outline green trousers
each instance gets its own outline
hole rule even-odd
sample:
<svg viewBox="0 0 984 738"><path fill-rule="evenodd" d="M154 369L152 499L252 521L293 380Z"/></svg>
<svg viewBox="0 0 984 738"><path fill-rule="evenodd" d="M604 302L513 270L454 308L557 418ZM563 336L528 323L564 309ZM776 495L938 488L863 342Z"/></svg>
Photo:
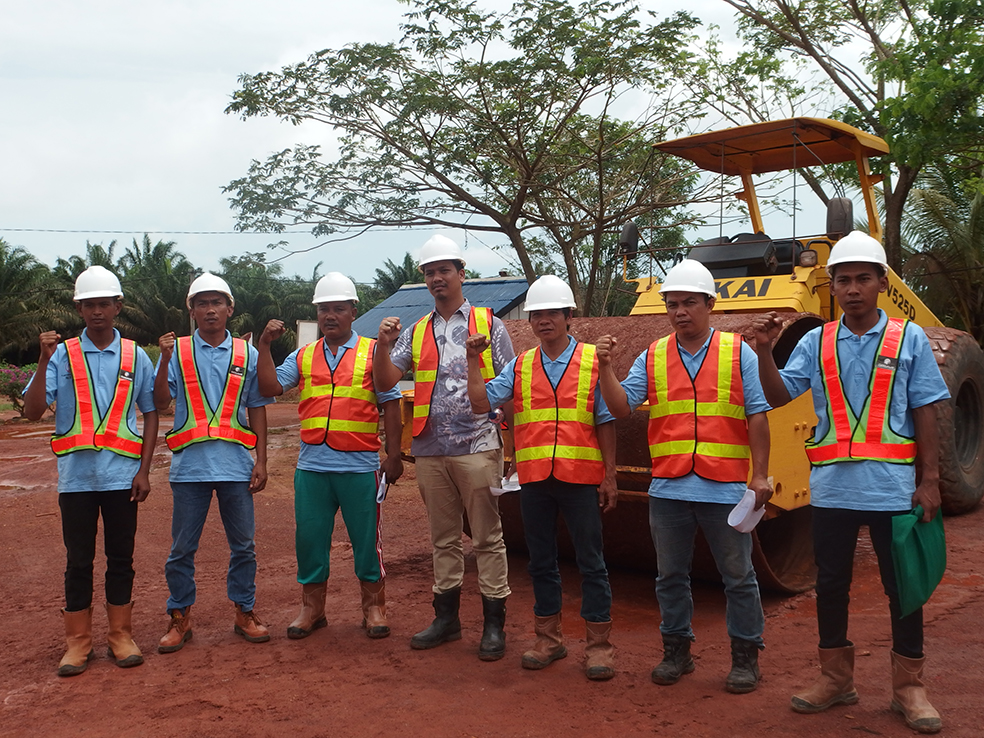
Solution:
<svg viewBox="0 0 984 738"><path fill-rule="evenodd" d="M380 505L376 502L377 476L375 472L353 473L313 472L297 469L294 476L295 504L295 545L298 568L298 583L313 584L327 581L330 573L330 554L336 514L341 508L342 517L352 545L355 573L361 581L375 582L386 576L382 562Z"/></svg>

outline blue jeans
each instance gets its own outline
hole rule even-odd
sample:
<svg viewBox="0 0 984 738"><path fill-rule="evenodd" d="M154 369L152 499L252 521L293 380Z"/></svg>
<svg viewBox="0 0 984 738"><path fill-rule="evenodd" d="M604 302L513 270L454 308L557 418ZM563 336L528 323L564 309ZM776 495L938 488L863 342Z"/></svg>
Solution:
<svg viewBox="0 0 984 738"><path fill-rule="evenodd" d="M535 599L534 614L543 618L558 613L562 607L562 585L558 562L557 535L557 515L562 514L573 544L577 563L582 579L582 594L581 617L589 622L606 622L610 621L611 591L603 551L602 522L598 502L597 486L575 485L550 478L544 481L523 484L520 499L526 541L530 556L528 570L532 580Z"/></svg>
<svg viewBox="0 0 984 738"><path fill-rule="evenodd" d="M763 645L764 616L757 580L751 559L752 534L740 533L727 524L727 517L733 506L728 504L692 502L650 497L650 527L657 555L658 576L656 582L656 593L662 617L660 628L662 634L695 638L691 626L693 607L690 576L696 531L699 525L704 534L724 583L726 599L726 623L729 636Z"/></svg>
<svg viewBox="0 0 984 738"><path fill-rule="evenodd" d="M167 601L167 610L184 609L196 601L195 565L194 559L211 502L213 489L216 494L220 514L230 548L230 560L227 578L227 591L229 599L245 611L252 611L255 601L255 580L256 566L254 546L255 527L253 498L247 482L193 482L189 483L171 483L173 498L172 531L172 549L164 567L170 595Z"/></svg>

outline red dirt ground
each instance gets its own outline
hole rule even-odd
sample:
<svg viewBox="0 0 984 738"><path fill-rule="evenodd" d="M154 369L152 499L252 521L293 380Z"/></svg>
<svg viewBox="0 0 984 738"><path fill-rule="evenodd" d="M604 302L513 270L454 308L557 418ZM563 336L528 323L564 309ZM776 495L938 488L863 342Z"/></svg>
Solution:
<svg viewBox="0 0 984 738"><path fill-rule="evenodd" d="M267 489L256 496L258 575L257 611L274 633L270 643L250 645L235 635L224 583L228 550L214 505L198 556L199 599L193 611L194 639L179 653L159 656L155 646L166 625L164 564L169 548L170 497L167 482L168 453L161 444L154 466L152 496L141 506L135 566L135 638L147 659L141 667L122 671L106 658L99 558L94 633L98 656L83 675L65 680L54 675L62 650L62 578L64 558L56 496L55 461L46 444L51 424L10 422L0 427L0 594L4 647L0 653L0 736L358 736L717 736L902 736L912 734L888 709L890 696L888 612L869 545L859 550L850 633L858 647L856 674L861 703L814 716L797 715L788 708L789 694L815 677L815 612L813 595L765 596L767 649L760 658L763 680L757 692L739 697L722 689L729 662L722 590L712 585L695 585L697 670L672 688L652 685L648 674L661 655L652 577L632 572L612 572L618 676L606 683L589 683L580 671L583 642L576 569L565 564L565 627L571 656L538 673L520 669L520 655L532 638L532 594L522 554L512 555L506 659L488 664L476 659L482 619L473 558L469 557L462 605L463 639L428 652L411 651L408 637L431 622L431 568L426 522L411 468L384 505L384 545L392 637L372 642L360 632L361 612L350 547L339 519L329 596L329 627L302 641L287 640L285 630L300 605L293 550L292 476L298 444L294 406L271 407L271 478ZM984 640L981 636L984 551L984 512L947 520L950 571L926 610L929 695L943 717L947 737L984 736Z"/></svg>

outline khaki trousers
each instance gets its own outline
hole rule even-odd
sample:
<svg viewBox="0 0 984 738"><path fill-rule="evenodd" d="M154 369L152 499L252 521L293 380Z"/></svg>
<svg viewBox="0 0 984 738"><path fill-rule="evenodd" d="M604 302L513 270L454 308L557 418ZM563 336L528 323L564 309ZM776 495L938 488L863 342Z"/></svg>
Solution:
<svg viewBox="0 0 984 738"><path fill-rule="evenodd" d="M415 461L418 485L428 513L433 551L434 582L433 593L438 594L460 587L463 581L464 559L461 538L463 530L463 513L467 515L477 564L480 593L486 597L498 599L509 595L507 558L496 498L490 492L490 486L499 486L502 472L502 450L490 450L483 452L458 456L418 456Z"/></svg>

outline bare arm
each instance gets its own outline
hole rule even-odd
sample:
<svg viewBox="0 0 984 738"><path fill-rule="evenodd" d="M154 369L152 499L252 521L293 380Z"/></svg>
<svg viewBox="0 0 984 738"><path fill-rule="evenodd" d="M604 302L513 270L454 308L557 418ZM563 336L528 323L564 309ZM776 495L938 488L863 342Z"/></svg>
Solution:
<svg viewBox="0 0 984 738"><path fill-rule="evenodd" d="M131 501L142 502L146 499L150 492L149 473L158 437L159 419L157 411L143 412L143 436L140 465L139 469L132 482L131 489Z"/></svg>
<svg viewBox="0 0 984 738"><path fill-rule="evenodd" d="M390 353L394 344L399 337L402 328L398 317L387 317L381 322L377 338L377 347L373 357L373 380L374 386L383 388L396 386L404 374L391 362Z"/></svg>
<svg viewBox="0 0 984 738"><path fill-rule="evenodd" d="M403 465L401 453L402 428L401 407L401 400L394 399L382 403L384 429L386 442L386 456L380 467L385 474L388 483L395 483L403 474Z"/></svg>
<svg viewBox="0 0 984 738"><path fill-rule="evenodd" d="M260 394L265 397L275 397L283 394L283 388L277 377L276 368L271 351L271 343L287 331L282 321L273 319L269 321L260 337L257 346L258 353L257 368L257 383Z"/></svg>
<svg viewBox="0 0 984 738"><path fill-rule="evenodd" d="M24 415L30 420L35 421L40 419L47 408L46 394L47 376L47 368L61 338L56 331L47 331L40 334L40 353L36 371L33 379L24 396Z"/></svg>
<svg viewBox="0 0 984 738"><path fill-rule="evenodd" d="M773 496L773 490L768 480L768 472L770 449L770 430L767 413L763 412L747 416L747 420L751 461L751 478L747 487L756 493L756 499L755 510L760 508Z"/></svg>
<svg viewBox="0 0 984 738"><path fill-rule="evenodd" d="M792 399L782 380L772 353L772 345L782 329L782 321L774 311L765 315L760 316L753 321L754 336L754 349L758 358L760 380L767 402L774 408L782 407Z"/></svg>
<svg viewBox="0 0 984 738"><path fill-rule="evenodd" d="M602 395L609 410L615 418L624 418L630 415L631 411L624 388L620 384L611 365L611 360L618 340L612 336L603 336L596 342L596 354L599 366L599 383Z"/></svg>
<svg viewBox="0 0 984 738"><path fill-rule="evenodd" d="M158 371L155 379L153 393L155 407L159 411L165 411L171 404L171 396L168 381L169 363L173 353L175 342L175 334L171 332L160 337L159 341L160 355L160 362Z"/></svg>
<svg viewBox="0 0 984 738"><path fill-rule="evenodd" d="M616 444L615 423L611 421L597 426L596 431L605 467L605 478L598 488L598 495L599 505L603 513L614 509L617 504L616 461Z"/></svg>
<svg viewBox="0 0 984 738"><path fill-rule="evenodd" d="M257 440L255 449L256 459L251 477L249 489L252 494L263 490L267 482L267 415L265 406L247 408L247 414L251 430L256 434Z"/></svg>
<svg viewBox="0 0 984 738"><path fill-rule="evenodd" d="M922 522L930 522L936 515L941 503L939 487L939 435L936 403L912 409L917 447L917 486L912 499L913 506L922 505L924 512Z"/></svg>
<svg viewBox="0 0 984 738"><path fill-rule="evenodd" d="M469 399L474 413L479 414L485 414L490 412L491 408L486 392L484 379L481 375L480 358L481 354L489 345L489 339L482 334L473 334L466 339L466 350L468 370L467 385Z"/></svg>

